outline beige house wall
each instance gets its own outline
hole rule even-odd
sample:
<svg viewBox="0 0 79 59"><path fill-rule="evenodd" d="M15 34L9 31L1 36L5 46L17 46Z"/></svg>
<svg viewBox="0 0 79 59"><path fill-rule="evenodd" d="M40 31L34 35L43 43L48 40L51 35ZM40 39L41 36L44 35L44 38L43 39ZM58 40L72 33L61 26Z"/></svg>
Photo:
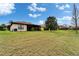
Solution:
<svg viewBox="0 0 79 59"><path fill-rule="evenodd" d="M20 25L25 28L23 29L18 29L18 26L21 24L12 24L10 28L10 31L14 31L14 29L17 29L17 31L27 31L27 25Z"/></svg>

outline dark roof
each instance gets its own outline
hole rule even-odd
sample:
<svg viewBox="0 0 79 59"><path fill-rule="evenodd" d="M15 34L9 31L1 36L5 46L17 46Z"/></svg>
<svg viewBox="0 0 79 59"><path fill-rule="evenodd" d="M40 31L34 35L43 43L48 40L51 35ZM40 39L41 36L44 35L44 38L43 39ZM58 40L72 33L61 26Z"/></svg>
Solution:
<svg viewBox="0 0 79 59"><path fill-rule="evenodd" d="M19 21L17 22L9 22L12 24L17 24L28 25L39 26L41 25L32 24L31 22L23 22Z"/></svg>
<svg viewBox="0 0 79 59"><path fill-rule="evenodd" d="M27 22L23 22L17 21L19 22L11 22L11 24L21 24L24 25L31 24L33 23Z"/></svg>

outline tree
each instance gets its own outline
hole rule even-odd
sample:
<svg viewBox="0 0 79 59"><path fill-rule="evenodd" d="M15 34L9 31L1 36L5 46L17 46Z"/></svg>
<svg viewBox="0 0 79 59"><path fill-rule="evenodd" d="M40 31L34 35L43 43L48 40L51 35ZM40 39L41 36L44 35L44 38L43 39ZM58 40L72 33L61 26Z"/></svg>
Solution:
<svg viewBox="0 0 79 59"><path fill-rule="evenodd" d="M76 33L78 33L78 29L76 28L78 28L77 23L79 17L78 16L78 12L76 4L73 4L73 14L72 18L75 26Z"/></svg>
<svg viewBox="0 0 79 59"><path fill-rule="evenodd" d="M49 16L46 21L45 24L46 28L49 30L56 30L58 26L57 25L57 21L56 17L52 16L51 17Z"/></svg>
<svg viewBox="0 0 79 59"><path fill-rule="evenodd" d="M5 28L7 26L5 24L1 24L1 27Z"/></svg>
<svg viewBox="0 0 79 59"><path fill-rule="evenodd" d="M5 24L1 24L0 27L1 32L2 31L6 30L6 25Z"/></svg>

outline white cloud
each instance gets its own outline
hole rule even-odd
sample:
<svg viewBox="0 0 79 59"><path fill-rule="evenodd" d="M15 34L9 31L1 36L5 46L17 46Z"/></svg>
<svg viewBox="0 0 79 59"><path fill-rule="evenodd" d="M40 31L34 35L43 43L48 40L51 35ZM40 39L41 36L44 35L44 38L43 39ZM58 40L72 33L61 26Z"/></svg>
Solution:
<svg viewBox="0 0 79 59"><path fill-rule="evenodd" d="M43 12L47 10L46 8L42 7L37 7L37 5L38 4L34 3L29 6L28 7L29 10L32 11L36 12L37 11Z"/></svg>
<svg viewBox="0 0 79 59"><path fill-rule="evenodd" d="M71 11L63 11L67 13L73 12Z"/></svg>
<svg viewBox="0 0 79 59"><path fill-rule="evenodd" d="M64 20L71 20L72 17L68 16L64 16L63 19Z"/></svg>
<svg viewBox="0 0 79 59"><path fill-rule="evenodd" d="M44 24L44 20L40 20L39 23L40 25Z"/></svg>
<svg viewBox="0 0 79 59"><path fill-rule="evenodd" d="M41 14L27 14L31 17L36 18L39 16L41 16Z"/></svg>
<svg viewBox="0 0 79 59"><path fill-rule="evenodd" d="M70 16L64 16L60 18L58 18L59 22L61 20L71 20L73 18Z"/></svg>
<svg viewBox="0 0 79 59"><path fill-rule="evenodd" d="M31 11L34 11L35 13L36 9L35 9L37 5L37 4L34 3L29 6L28 5L28 9Z"/></svg>
<svg viewBox="0 0 79 59"><path fill-rule="evenodd" d="M38 9L37 7L37 10L42 12L47 10L46 9L46 8L39 7Z"/></svg>
<svg viewBox="0 0 79 59"><path fill-rule="evenodd" d="M72 19L72 17L70 16L62 16L64 17L57 18L57 21L59 25L61 25L65 24L70 25L72 23L70 23Z"/></svg>
<svg viewBox="0 0 79 59"><path fill-rule="evenodd" d="M65 8L65 6L63 4L60 8L59 6L59 10L64 10Z"/></svg>
<svg viewBox="0 0 79 59"><path fill-rule="evenodd" d="M68 4L65 5L66 8L70 8L70 5Z"/></svg>
<svg viewBox="0 0 79 59"><path fill-rule="evenodd" d="M60 7L58 6L60 5L56 5L56 8Z"/></svg>
<svg viewBox="0 0 79 59"><path fill-rule="evenodd" d="M66 8L70 8L70 5L69 4L65 4L60 6L59 4L56 4L56 8L58 8L60 10L64 10Z"/></svg>
<svg viewBox="0 0 79 59"><path fill-rule="evenodd" d="M38 7L36 3L32 3L29 7L28 5L28 9L33 12L39 12L37 11L42 12L43 12L47 10L45 7ZM35 14L29 13L28 15L31 17L36 18L42 15L40 14Z"/></svg>
<svg viewBox="0 0 79 59"><path fill-rule="evenodd" d="M13 3L0 3L0 15L5 15L13 13L12 12L15 8L15 4Z"/></svg>

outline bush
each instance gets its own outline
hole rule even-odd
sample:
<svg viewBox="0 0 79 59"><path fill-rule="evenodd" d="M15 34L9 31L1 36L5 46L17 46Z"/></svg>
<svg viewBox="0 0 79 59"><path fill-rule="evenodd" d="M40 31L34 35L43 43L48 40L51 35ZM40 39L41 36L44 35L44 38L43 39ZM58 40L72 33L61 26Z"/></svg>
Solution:
<svg viewBox="0 0 79 59"><path fill-rule="evenodd" d="M44 28L41 28L41 31L44 31Z"/></svg>
<svg viewBox="0 0 79 59"><path fill-rule="evenodd" d="M31 29L31 31L34 31L35 30L33 26Z"/></svg>
<svg viewBox="0 0 79 59"><path fill-rule="evenodd" d="M5 31L6 29L2 27L0 27L0 31Z"/></svg>

